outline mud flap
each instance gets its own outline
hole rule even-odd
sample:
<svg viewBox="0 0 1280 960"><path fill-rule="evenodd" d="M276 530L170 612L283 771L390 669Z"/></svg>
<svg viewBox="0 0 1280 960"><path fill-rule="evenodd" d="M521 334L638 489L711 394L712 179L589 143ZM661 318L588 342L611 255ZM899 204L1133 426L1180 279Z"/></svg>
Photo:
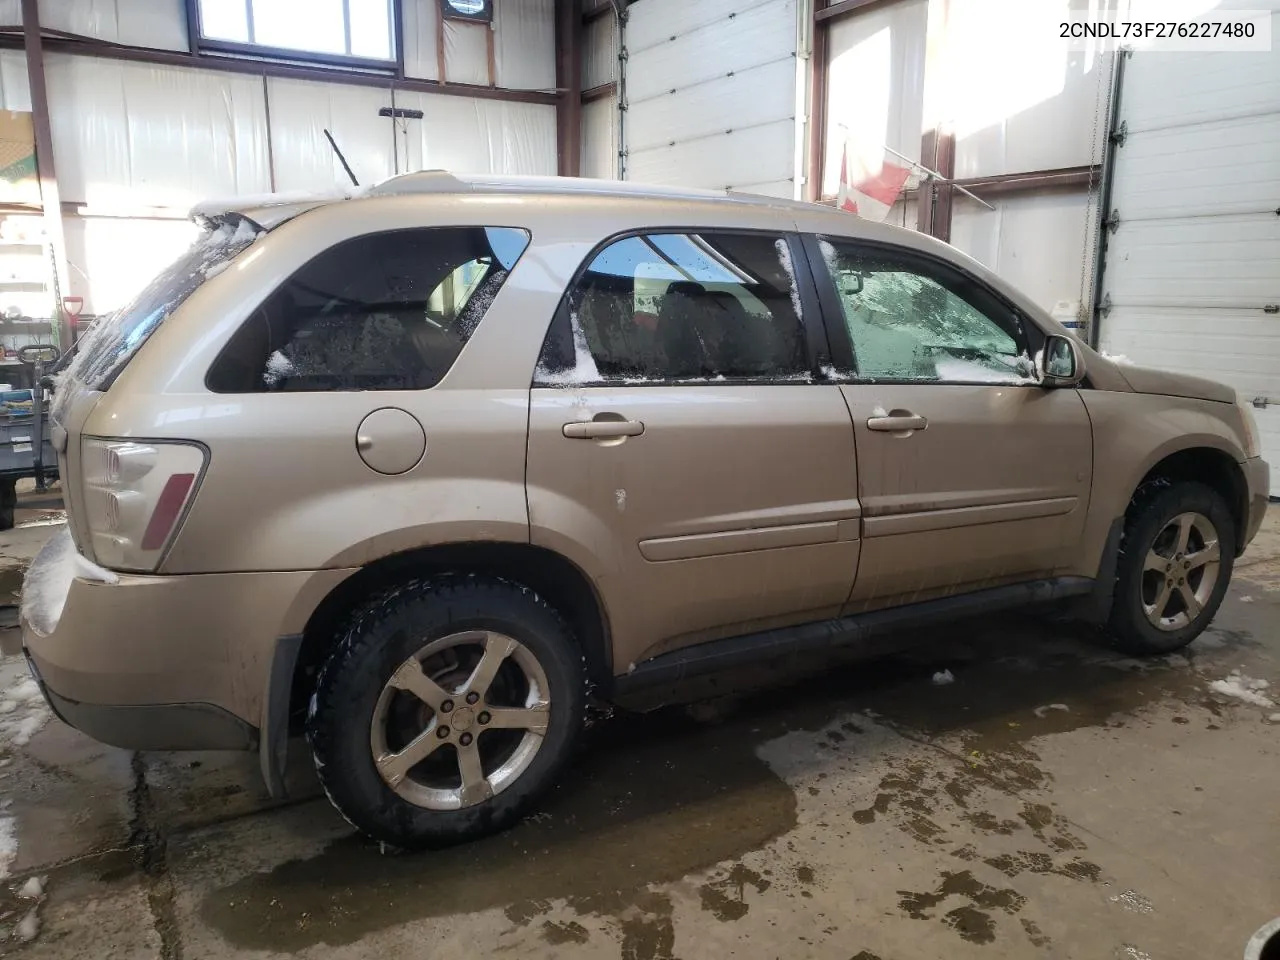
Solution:
<svg viewBox="0 0 1280 960"><path fill-rule="evenodd" d="M266 698L264 703L259 735L260 769L269 794L273 798L284 798L287 794L284 776L287 760L290 711L294 670L303 639L301 635L288 635L277 639L273 654Z"/></svg>

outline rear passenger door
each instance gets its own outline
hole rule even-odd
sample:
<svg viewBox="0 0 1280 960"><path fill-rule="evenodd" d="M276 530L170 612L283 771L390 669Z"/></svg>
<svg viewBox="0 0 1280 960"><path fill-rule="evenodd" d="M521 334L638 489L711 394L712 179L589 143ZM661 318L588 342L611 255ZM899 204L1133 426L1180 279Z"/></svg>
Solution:
<svg viewBox="0 0 1280 960"><path fill-rule="evenodd" d="M1037 383L1032 359L1044 335L986 285L947 262L903 247L832 238L806 240L820 289L836 362L854 423L863 514L863 545L858 577L847 613L1054 575L1082 534L1092 475L1092 433L1084 403L1076 388L1046 389Z"/></svg>
<svg viewBox="0 0 1280 960"><path fill-rule="evenodd" d="M532 540L573 559L592 576L608 612L617 672L655 655L695 642L834 615L846 601L857 563L857 485L851 424L839 387L813 381L813 359L822 333L805 261L794 239L784 234L713 231L654 231L618 238L597 251L570 285L541 352L531 395L527 483Z"/></svg>

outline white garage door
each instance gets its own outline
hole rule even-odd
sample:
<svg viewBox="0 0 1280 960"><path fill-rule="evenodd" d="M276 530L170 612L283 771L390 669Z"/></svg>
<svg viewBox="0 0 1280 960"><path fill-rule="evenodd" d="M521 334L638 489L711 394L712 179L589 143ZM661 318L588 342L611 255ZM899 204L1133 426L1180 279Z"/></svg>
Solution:
<svg viewBox="0 0 1280 960"><path fill-rule="evenodd" d="M625 30L627 111L623 121L628 180L713 189L730 189L792 198L796 164L796 0L646 0L629 8Z"/></svg>
<svg viewBox="0 0 1280 960"><path fill-rule="evenodd" d="M1206 376L1230 385L1254 403L1265 455L1273 466L1272 496L1280 496L1280 268L1280 13L1272 12L1274 48L1268 53L1135 53L1126 65L1119 114L1126 136L1117 152L1111 208L1118 214L1118 226L1109 237L1102 285L1110 306L1100 322L1101 345L1106 352L1125 355L1135 363ZM1249 8L1280 10L1280 0L1250 0Z"/></svg>

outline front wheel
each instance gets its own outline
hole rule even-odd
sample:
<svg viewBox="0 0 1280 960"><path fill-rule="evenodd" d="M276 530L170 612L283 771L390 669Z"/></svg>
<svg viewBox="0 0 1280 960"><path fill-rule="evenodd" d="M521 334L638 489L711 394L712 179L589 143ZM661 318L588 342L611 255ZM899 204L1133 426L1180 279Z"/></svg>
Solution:
<svg viewBox="0 0 1280 960"><path fill-rule="evenodd" d="M405 848L439 846L474 839L512 825L550 784L570 754L582 724L586 688L582 662L561 616L533 593L516 584L477 576L409 582L361 609L320 673L308 720L308 734L320 779L332 802L351 823L370 836Z"/></svg>
<svg viewBox="0 0 1280 960"><path fill-rule="evenodd" d="M1183 648L1203 632L1216 613L1229 585L1235 556L1236 536L1232 517L1223 496L1203 484L1187 482L1142 491L1127 524L1118 565L1116 589L1107 630L1113 645L1125 652L1139 655L1164 654Z"/></svg>

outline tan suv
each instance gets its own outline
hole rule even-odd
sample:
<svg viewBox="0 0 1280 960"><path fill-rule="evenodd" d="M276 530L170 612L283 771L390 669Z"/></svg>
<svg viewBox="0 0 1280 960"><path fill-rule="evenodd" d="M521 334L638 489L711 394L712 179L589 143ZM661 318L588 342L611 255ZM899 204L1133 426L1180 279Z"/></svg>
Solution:
<svg viewBox="0 0 1280 960"><path fill-rule="evenodd" d="M1073 598L1123 651L1158 654L1187 645L1215 615L1236 559L1263 519L1268 477L1249 412L1220 384L1108 363L980 265L935 240L814 205L585 181L461 178L433 171L394 178L359 196L196 211L205 232L187 254L90 335L57 385L55 438L70 525L32 564L22 610L25 651L52 707L69 723L106 742L137 749L257 748L268 785L278 792L289 733L305 729L324 788L350 821L376 838L411 847L468 839L510 825L550 783L571 752L589 699L620 702L754 660L838 645L865 646L888 629L1038 601Z"/></svg>

